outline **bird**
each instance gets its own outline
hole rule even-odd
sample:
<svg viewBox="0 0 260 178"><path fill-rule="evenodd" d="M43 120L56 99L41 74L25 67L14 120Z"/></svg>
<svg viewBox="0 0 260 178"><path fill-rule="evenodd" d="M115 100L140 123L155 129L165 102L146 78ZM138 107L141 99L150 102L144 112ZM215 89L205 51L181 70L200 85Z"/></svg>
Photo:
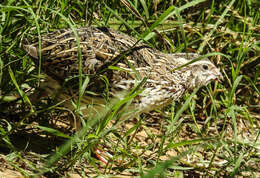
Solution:
<svg viewBox="0 0 260 178"><path fill-rule="evenodd" d="M193 90L198 87L204 86L215 80L222 80L223 77L219 69L207 58L202 57L196 53L164 53L151 47L144 42L128 35L106 27L81 27L74 30L70 29L61 29L42 35L40 41L38 36L31 39L23 39L22 42L23 49L32 57L35 64L41 66L42 71L48 75L47 80L42 86L40 91L44 90L44 96L54 93L58 96L58 100L74 99L78 97L79 75L82 72L84 78L89 78L88 86L81 103L88 105L83 117L88 119L98 114L113 98L123 99L125 93L137 91L135 96L132 100L128 110L134 110L134 116L143 113L148 113L153 110L161 108L170 104L174 101L179 100L185 93ZM99 148L95 147L93 149L98 159L106 164L108 163L107 157L112 157L99 150ZM76 130L81 130L81 119L77 118L76 122L70 122ZM64 102L63 104L70 109L74 109L70 102ZM32 98L37 99L39 95L36 93ZM83 70L80 72L80 64ZM81 57L79 54L80 47ZM76 31L77 37L75 35Z"/></svg>
<svg viewBox="0 0 260 178"><path fill-rule="evenodd" d="M38 37L23 40L22 44L24 49L33 59L37 65L41 57L41 63L42 71L49 76L51 81L56 81L62 86L66 85L76 93L78 84L79 71L78 52L78 47L80 47L82 60L82 73L84 77L89 77L88 91L85 95L89 103L106 100L106 98L121 97L119 92L127 92L131 91L141 83L140 91L133 99L131 105L138 113L145 113L164 107L181 98L185 93L193 90L198 87L204 86L215 80L221 80L223 77L219 69L207 58L196 59L202 57L196 53L165 53L159 50L153 48L144 42L128 35L106 27L81 27L74 30L70 29L61 29L45 34L41 36L41 48L39 51L39 41ZM77 42L74 31L79 37ZM52 83L49 88L53 88ZM88 93L96 93L93 95Z"/></svg>

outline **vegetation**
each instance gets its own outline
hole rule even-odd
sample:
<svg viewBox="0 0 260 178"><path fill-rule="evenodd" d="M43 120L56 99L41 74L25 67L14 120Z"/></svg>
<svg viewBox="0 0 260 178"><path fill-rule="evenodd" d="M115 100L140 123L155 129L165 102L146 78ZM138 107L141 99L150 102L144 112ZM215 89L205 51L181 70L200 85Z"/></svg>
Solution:
<svg viewBox="0 0 260 178"><path fill-rule="evenodd" d="M21 174L25 177L39 175L48 177L65 176L78 174L82 176L107 176L111 175L124 176L158 177L209 176L233 176L238 175L260 177L260 144L259 140L260 102L260 48L259 44L260 34L260 4L258 0L225 0L219 1L195 0L191 1L133 0L74 1L60 0L45 1L5 0L0 5L0 135L0 170L6 175ZM101 117L87 120L82 130L74 135L67 120L76 116L81 117L80 113L69 110L49 96L37 102L30 101L29 96L37 90L42 78L41 70L24 51L21 46L21 39L36 36L62 28L76 28L82 26L106 26L128 34L144 41L149 45L166 53L185 52L194 52L202 54L209 54L209 58L217 64L224 76L223 83L216 82L193 92L182 99L165 108L134 118L121 119L117 111L121 105L130 101L131 96L122 101L114 101L112 110L104 110ZM112 156L106 165L95 157L95 148L109 152ZM85 87L80 85L81 93Z"/></svg>

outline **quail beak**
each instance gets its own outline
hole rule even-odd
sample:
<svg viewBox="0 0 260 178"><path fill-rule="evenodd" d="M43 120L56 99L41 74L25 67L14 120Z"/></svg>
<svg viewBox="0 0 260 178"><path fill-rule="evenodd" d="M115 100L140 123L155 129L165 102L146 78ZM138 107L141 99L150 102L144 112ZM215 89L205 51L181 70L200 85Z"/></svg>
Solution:
<svg viewBox="0 0 260 178"><path fill-rule="evenodd" d="M216 78L217 81L222 82L224 80L223 76L219 70L217 69L214 71Z"/></svg>

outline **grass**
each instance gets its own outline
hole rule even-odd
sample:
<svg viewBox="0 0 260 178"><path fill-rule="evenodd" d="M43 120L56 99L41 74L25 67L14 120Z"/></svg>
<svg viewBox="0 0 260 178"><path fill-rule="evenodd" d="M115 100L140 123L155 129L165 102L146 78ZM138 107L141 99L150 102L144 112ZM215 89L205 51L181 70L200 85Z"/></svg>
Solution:
<svg viewBox="0 0 260 178"><path fill-rule="evenodd" d="M259 177L259 147L260 93L259 38L260 5L257 0L239 1L206 1L202 0L186 1L176 1L172 4L166 1L133 1L124 0L100 1L67 1L61 0L45 1L37 0L32 2L20 0L16 1L4 1L0 6L0 110L0 141L1 170L5 176L19 173L26 177L39 175L49 177L74 175L89 176L112 176L169 177L204 176L238 176ZM30 101L28 96L36 90L41 80L41 70L21 48L21 40L35 35L40 38L42 34L62 28L69 28L74 29L83 26L106 26L128 34L144 41L149 45L166 53L185 52L195 52L208 55L210 59L217 64L226 79L221 83L216 82L186 95L182 100L174 102L168 107L132 118L122 117L129 110L121 107L142 91L138 88L129 93L124 100L111 102L98 117L86 120L80 111L80 104L84 99L80 97L75 103L75 111L65 107L51 98L47 98L36 103ZM97 147L114 155L106 166L94 157L93 150ZM81 117L85 124L84 128L74 135L69 127L68 118ZM84 77L80 66L79 89L80 96L89 91L87 87L89 79ZM81 64L81 50L78 51L79 64Z"/></svg>

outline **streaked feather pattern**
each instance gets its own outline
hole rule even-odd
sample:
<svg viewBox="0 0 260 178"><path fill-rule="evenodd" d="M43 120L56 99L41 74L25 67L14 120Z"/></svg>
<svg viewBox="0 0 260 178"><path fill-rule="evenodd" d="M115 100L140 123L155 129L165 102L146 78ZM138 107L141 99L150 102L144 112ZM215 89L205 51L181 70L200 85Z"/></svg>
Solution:
<svg viewBox="0 0 260 178"><path fill-rule="evenodd" d="M186 53L166 54L150 47L134 38L111 29L106 28L86 27L75 29L79 37L80 46L82 53L82 59L83 73L91 78L88 90L98 93L102 93L106 87L102 79L105 75L109 82L109 94L114 97L121 91L129 91L140 83L145 77L147 79L143 86L143 92L133 99L133 106L140 112L148 112L153 109L162 107L170 103L174 100L178 100L187 90L191 90L197 87L208 84L211 81L222 77L220 71L207 58L193 63L178 70L172 70L200 56L194 53ZM72 79L77 83L78 67L78 61L77 46L73 31L70 29L61 29L42 36L42 47L41 51L42 61L42 68L45 73L62 84L67 78L76 77ZM33 41L24 40L23 45L24 49L34 58L37 64L39 56L38 40L36 37Z"/></svg>

